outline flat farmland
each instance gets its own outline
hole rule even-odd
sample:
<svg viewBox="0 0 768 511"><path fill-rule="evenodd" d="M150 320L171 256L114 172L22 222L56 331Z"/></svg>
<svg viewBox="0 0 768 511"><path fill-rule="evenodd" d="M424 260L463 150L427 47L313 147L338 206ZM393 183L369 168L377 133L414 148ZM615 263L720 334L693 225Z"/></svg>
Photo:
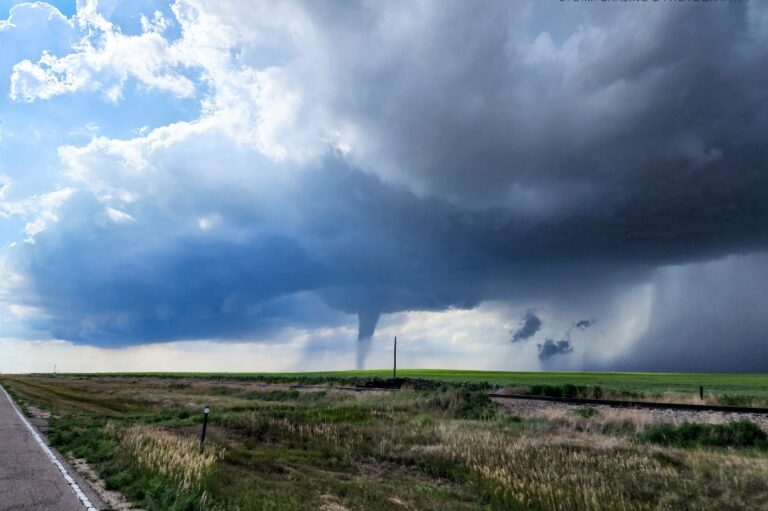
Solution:
<svg viewBox="0 0 768 511"><path fill-rule="evenodd" d="M768 374L672 373L612 372L521 372L421 369L403 369L397 371L398 378L421 379L437 382L483 384L497 388L508 388L524 393L545 393L553 387L573 386L587 397L592 397L594 389L599 389L602 397L700 403L700 387L704 387L704 403L740 406L768 406ZM130 373L110 375L117 377L140 376L170 378L209 378L227 380L320 383L335 383L355 385L366 379L387 379L392 377L391 369L376 370L278 373Z"/></svg>
<svg viewBox="0 0 768 511"><path fill-rule="evenodd" d="M338 389L381 382L387 371L284 374L133 374L1 376L0 382L41 426L50 441L75 467L84 467L108 489L120 491L131 504L143 510L461 510L647 510L679 510L768 509L768 437L765 422L758 417L717 414L654 414L646 411L540 403L503 404L488 398L489 385L529 392L559 389L633 396L686 397L697 400L699 384L716 396L744 396L758 402L766 397L764 376L613 373L505 373L405 370L397 374L407 379L399 392L376 390L357 391ZM203 406L211 409L206 445L202 454L199 445ZM416 378L434 380L435 385L415 386Z"/></svg>

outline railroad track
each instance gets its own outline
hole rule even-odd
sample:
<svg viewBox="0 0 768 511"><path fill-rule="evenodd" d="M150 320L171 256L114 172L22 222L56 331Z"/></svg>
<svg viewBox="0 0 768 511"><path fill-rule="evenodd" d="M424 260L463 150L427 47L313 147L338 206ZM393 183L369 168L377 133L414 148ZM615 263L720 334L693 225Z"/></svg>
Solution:
<svg viewBox="0 0 768 511"><path fill-rule="evenodd" d="M558 397L527 395L519 394L508 394L490 393L489 396L493 398L525 400L547 401L583 405L605 405L614 407L633 408L659 409L720 412L725 413L753 414L768 415L768 408L748 407L696 404L672 403L667 403L644 401L630 401L601 399L579 398Z"/></svg>
<svg viewBox="0 0 768 511"><path fill-rule="evenodd" d="M768 408L694 404L653 402L649 401L634 401L599 399L540 396L533 395L488 393L489 397L496 398L526 400L546 401L582 405L603 405L615 407L630 408L661 409L695 411L706 411L726 413L753 414L768 415ZM352 392L387 391L392 392L400 390L395 388L335 386L296 384L277 384L257 383L258 386L284 387L294 389L311 389L324 390L331 389Z"/></svg>

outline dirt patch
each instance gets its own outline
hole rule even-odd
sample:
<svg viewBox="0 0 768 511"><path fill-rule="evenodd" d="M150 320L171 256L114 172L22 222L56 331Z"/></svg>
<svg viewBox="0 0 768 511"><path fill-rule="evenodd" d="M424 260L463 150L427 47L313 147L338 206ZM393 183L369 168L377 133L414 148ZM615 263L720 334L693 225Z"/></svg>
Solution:
<svg viewBox="0 0 768 511"><path fill-rule="evenodd" d="M369 460L357 463L357 467L360 473L374 480L382 480L396 472L403 471L403 466L392 463L380 461Z"/></svg>
<svg viewBox="0 0 768 511"><path fill-rule="evenodd" d="M27 404L27 411L31 417L38 419L48 420L53 415L47 411L32 405Z"/></svg>
<svg viewBox="0 0 768 511"><path fill-rule="evenodd" d="M26 408L26 415L28 416L29 420L40 432L45 433L48 431L48 422L51 417L56 417L49 412L33 405L27 404Z"/></svg>
<svg viewBox="0 0 768 511"><path fill-rule="evenodd" d="M84 459L73 459L70 463L81 476L87 481L90 486L104 502L110 510L117 511L144 511L143 509L134 507L127 501L123 495L118 492L107 489L105 483Z"/></svg>

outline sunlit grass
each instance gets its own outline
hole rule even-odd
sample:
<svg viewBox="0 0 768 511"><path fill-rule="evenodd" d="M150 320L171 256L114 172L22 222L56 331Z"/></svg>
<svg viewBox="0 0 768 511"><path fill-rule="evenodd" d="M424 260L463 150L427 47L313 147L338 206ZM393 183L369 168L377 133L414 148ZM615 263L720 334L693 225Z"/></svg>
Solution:
<svg viewBox="0 0 768 511"><path fill-rule="evenodd" d="M204 478L210 474L213 467L223 456L225 450L215 445L207 445L203 453L199 452L199 443L193 438L178 436L156 427L140 425L132 426L124 430L116 426L114 422L108 422L104 429L105 435L109 438L116 439L121 450L135 460L142 468L165 477L178 487L181 491L201 490Z"/></svg>

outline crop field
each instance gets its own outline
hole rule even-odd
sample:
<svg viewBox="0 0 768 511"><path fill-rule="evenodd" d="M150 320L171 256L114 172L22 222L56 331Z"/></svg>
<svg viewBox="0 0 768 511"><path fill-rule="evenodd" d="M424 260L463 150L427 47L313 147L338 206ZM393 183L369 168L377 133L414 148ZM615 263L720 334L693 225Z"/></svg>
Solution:
<svg viewBox="0 0 768 511"><path fill-rule="evenodd" d="M436 380L434 385L418 386L407 380L400 391L350 391L334 387L360 385L390 373L369 372L262 375L182 374L37 375L0 377L0 382L42 428L52 444L77 467L89 466L108 489L118 490L136 506L147 511L200 510L539 510L713 510L768 509L768 436L765 422L708 416L700 418L644 415L643 411L582 407L537 408L533 413L504 406L487 397L488 384L530 392L567 388L594 393L596 388L609 395L698 397L699 384L714 396L737 396L756 402L765 401L768 383L765 376L719 375L543 373L489 373L458 371L401 371L398 376ZM206 446L201 454L199 440L204 405L211 409ZM309 386L295 389L285 382L304 382Z"/></svg>

